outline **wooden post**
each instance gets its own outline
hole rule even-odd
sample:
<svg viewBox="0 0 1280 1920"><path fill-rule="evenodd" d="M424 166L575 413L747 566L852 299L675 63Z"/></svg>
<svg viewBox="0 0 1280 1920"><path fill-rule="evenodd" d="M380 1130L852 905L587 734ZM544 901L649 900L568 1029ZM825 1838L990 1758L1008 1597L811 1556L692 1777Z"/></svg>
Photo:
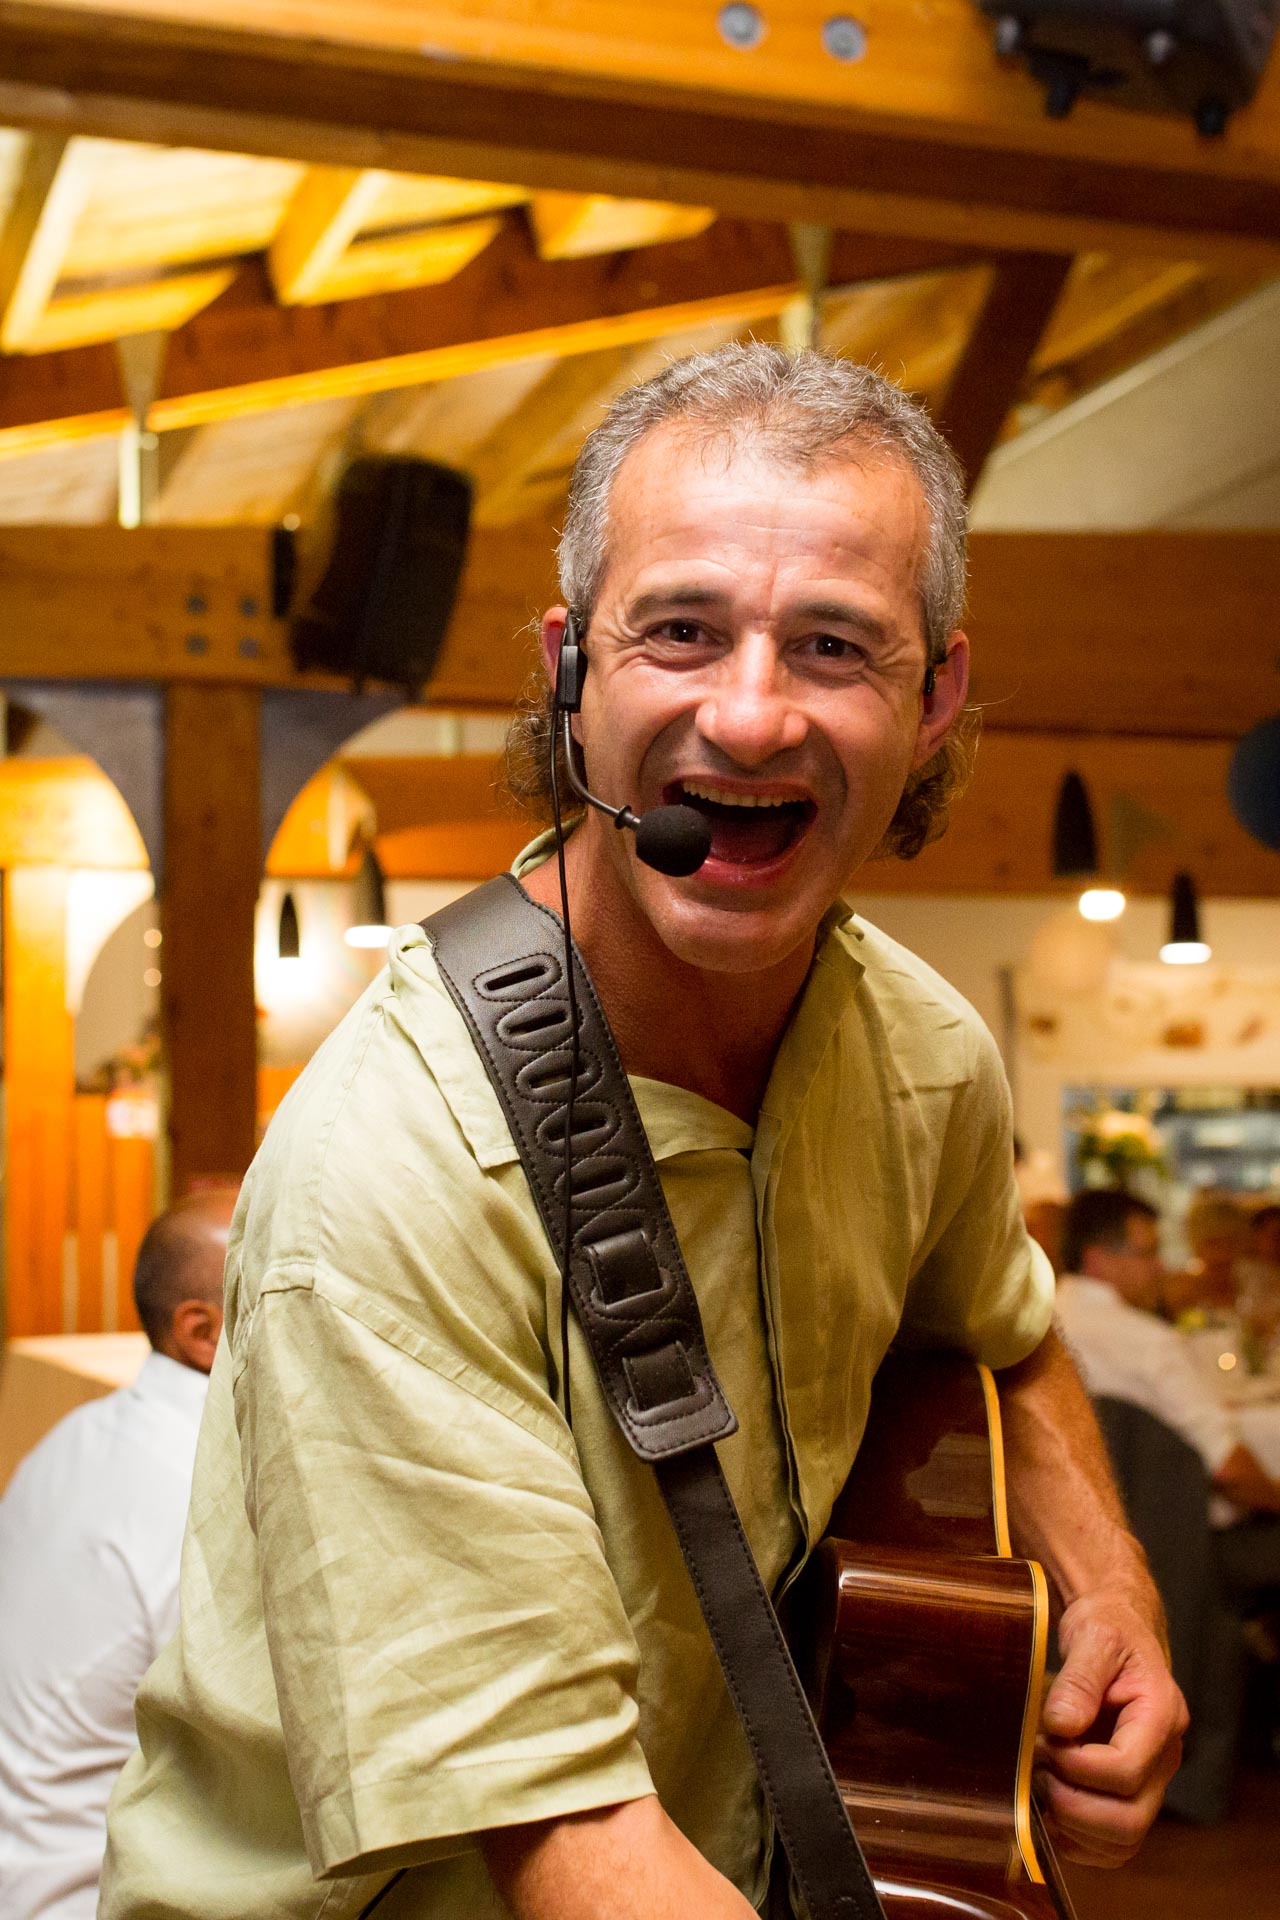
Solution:
<svg viewBox="0 0 1280 1920"><path fill-rule="evenodd" d="M99 1332L105 1330L103 1272L104 1240L109 1218L109 1188L106 1121L106 1095L81 1093L75 1100L74 1217L77 1252L76 1332Z"/></svg>
<svg viewBox="0 0 1280 1920"><path fill-rule="evenodd" d="M255 1141L256 1029L253 954L255 912L260 878L259 763L259 695L251 689L229 686L172 685L166 690L165 853L162 896L161 1003L162 1030L169 1075L169 1132L172 1196L179 1197L203 1181L242 1176L253 1154Z"/></svg>
<svg viewBox="0 0 1280 1920"><path fill-rule="evenodd" d="M69 875L63 867L31 865L10 868L4 875L5 1205L6 1332L11 1336L64 1332L63 1282L73 1149L74 1027L66 1000L66 914Z"/></svg>

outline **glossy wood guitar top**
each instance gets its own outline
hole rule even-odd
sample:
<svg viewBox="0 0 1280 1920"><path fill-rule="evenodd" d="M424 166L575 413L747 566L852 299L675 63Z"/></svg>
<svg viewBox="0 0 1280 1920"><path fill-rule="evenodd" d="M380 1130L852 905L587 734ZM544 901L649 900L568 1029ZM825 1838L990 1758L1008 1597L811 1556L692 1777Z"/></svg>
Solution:
<svg viewBox="0 0 1280 1920"><path fill-rule="evenodd" d="M877 1375L867 1430L852 1475L835 1506L828 1532L788 1601L788 1635L840 1786L890 1920L1070 1920L1070 1905L1031 1805L1030 1772L1044 1680L1049 1601L1041 1568L1009 1554L998 1406L991 1374L959 1355L888 1356Z"/></svg>

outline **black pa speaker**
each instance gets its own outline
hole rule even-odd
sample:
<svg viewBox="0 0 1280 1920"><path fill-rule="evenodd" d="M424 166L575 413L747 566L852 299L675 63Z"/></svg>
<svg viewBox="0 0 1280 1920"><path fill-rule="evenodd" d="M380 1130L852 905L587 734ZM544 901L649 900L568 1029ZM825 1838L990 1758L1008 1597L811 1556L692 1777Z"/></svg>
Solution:
<svg viewBox="0 0 1280 1920"><path fill-rule="evenodd" d="M310 600L291 624L291 648L298 669L319 669L361 682L380 679L416 692L429 682L453 609L466 551L473 490L467 476L424 459L369 455L353 461L344 472L333 498L333 538L324 571Z"/></svg>
<svg viewBox="0 0 1280 1920"><path fill-rule="evenodd" d="M977 0L983 12L994 18L997 52L1021 60L1044 89L1047 114L1063 118L1082 95L1137 109L1189 113L1203 136L1221 135L1232 112L1251 100L1265 69L1280 22L1280 0Z"/></svg>

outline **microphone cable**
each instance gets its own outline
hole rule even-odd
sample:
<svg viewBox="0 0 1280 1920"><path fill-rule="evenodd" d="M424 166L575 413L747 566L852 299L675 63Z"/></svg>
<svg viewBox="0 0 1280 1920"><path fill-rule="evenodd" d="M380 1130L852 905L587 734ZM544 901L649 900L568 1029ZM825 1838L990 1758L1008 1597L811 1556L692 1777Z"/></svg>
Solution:
<svg viewBox="0 0 1280 1920"><path fill-rule="evenodd" d="M563 1220L561 1273L560 1326L563 1398L565 1419L572 1433L572 1414L569 1347L570 1272L573 1224L573 1137L576 1097L580 1068L580 1018L574 974L574 957L565 858L565 838L560 788L558 743L562 715L569 718L560 698L560 681L557 673L553 694L552 724L549 737L550 776L560 896L565 973L571 1022L569 1076L563 1140Z"/></svg>

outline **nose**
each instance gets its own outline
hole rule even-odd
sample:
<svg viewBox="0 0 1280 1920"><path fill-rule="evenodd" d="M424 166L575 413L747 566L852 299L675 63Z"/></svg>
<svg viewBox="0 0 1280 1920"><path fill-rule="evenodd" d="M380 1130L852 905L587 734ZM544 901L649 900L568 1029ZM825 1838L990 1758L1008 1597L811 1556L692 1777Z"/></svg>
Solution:
<svg viewBox="0 0 1280 1920"><path fill-rule="evenodd" d="M717 664L710 687L696 710L696 724L701 737L738 765L749 768L761 767L776 755L799 748L807 737L810 721L796 702L773 644L765 634L741 641Z"/></svg>

